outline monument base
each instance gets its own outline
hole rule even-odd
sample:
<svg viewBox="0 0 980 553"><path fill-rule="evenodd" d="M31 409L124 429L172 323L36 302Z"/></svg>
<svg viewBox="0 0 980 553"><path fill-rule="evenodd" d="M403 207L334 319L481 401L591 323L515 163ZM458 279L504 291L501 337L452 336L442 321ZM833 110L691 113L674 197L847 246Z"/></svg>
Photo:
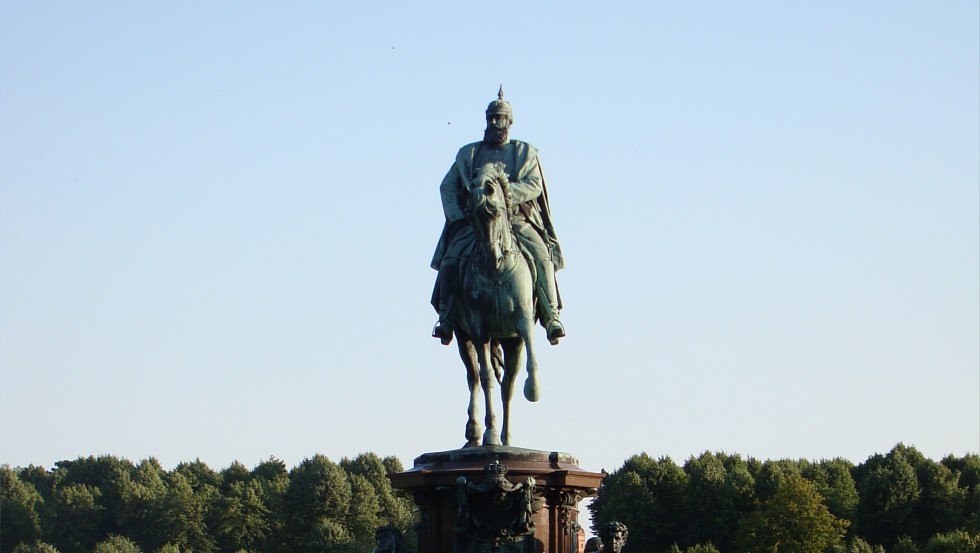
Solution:
<svg viewBox="0 0 980 553"><path fill-rule="evenodd" d="M410 493L417 507L416 526L420 553L576 553L578 549L578 502L594 495L604 474L585 471L577 466L578 461L567 453L541 451L505 446L486 446L423 454L415 459L413 469L390 476L393 487Z"/></svg>

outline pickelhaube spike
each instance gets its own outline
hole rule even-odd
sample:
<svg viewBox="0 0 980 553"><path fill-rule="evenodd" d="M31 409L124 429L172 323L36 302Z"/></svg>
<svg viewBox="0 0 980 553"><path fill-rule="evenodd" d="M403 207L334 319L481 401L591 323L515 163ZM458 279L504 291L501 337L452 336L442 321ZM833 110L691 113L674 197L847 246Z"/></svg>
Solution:
<svg viewBox="0 0 980 553"><path fill-rule="evenodd" d="M512 120L514 118L510 104L504 99L503 89L501 84L498 91L498 97L488 105L486 112L487 115L494 114L508 114Z"/></svg>

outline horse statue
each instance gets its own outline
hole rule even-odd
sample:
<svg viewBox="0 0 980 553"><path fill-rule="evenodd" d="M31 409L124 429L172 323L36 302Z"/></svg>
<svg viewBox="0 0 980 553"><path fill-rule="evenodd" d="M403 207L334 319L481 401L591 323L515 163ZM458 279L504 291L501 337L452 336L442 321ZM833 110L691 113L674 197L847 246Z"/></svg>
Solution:
<svg viewBox="0 0 980 553"><path fill-rule="evenodd" d="M473 249L464 265L459 299L451 313L460 355L466 369L470 395L465 447L480 446L479 393L482 387L485 407L485 430L482 435L482 445L510 445L510 402L523 351L527 350L527 377L522 392L531 403L540 400L540 389L537 377L537 366L532 341L535 317L533 264L529 264L513 233L509 218L508 179L503 162L487 163L478 170L476 179L470 187L464 211L474 231L475 241ZM495 405L495 386L498 382L501 388L502 426L498 429Z"/></svg>

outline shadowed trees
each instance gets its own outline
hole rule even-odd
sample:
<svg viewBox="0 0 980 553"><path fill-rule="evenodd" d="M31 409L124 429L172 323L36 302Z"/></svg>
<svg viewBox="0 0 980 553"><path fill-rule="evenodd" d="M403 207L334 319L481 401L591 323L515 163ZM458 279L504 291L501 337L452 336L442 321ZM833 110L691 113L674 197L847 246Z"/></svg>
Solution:
<svg viewBox="0 0 980 553"><path fill-rule="evenodd" d="M760 461L724 453L702 453L678 467L668 457L655 461L645 454L633 456L606 478L591 508L595 528L610 520L624 521L631 530L624 552L683 552L700 548L727 553L757 552L916 553L966 547L970 540L979 541L977 530L980 499L980 457L973 453L962 457L948 456L939 463L926 458L914 448L899 444L886 454L876 454L858 466L841 459L815 461L797 460Z"/></svg>

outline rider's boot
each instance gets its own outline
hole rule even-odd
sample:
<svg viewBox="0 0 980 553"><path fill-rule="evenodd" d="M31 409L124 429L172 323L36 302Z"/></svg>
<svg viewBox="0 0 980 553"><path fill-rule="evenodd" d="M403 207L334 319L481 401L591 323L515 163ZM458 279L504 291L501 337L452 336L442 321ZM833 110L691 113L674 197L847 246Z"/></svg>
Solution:
<svg viewBox="0 0 980 553"><path fill-rule="evenodd" d="M439 339L443 345L448 345L452 342L453 336L453 326L449 318L453 303L454 293L458 288L458 269L455 262L443 262L440 267L439 286L439 318L432 332L432 336Z"/></svg>
<svg viewBox="0 0 980 553"><path fill-rule="evenodd" d="M547 332L547 338L552 345L558 344L559 339L566 336L563 326L559 319L559 310L557 288L553 261L547 260L540 260L536 262L538 296L543 325Z"/></svg>

